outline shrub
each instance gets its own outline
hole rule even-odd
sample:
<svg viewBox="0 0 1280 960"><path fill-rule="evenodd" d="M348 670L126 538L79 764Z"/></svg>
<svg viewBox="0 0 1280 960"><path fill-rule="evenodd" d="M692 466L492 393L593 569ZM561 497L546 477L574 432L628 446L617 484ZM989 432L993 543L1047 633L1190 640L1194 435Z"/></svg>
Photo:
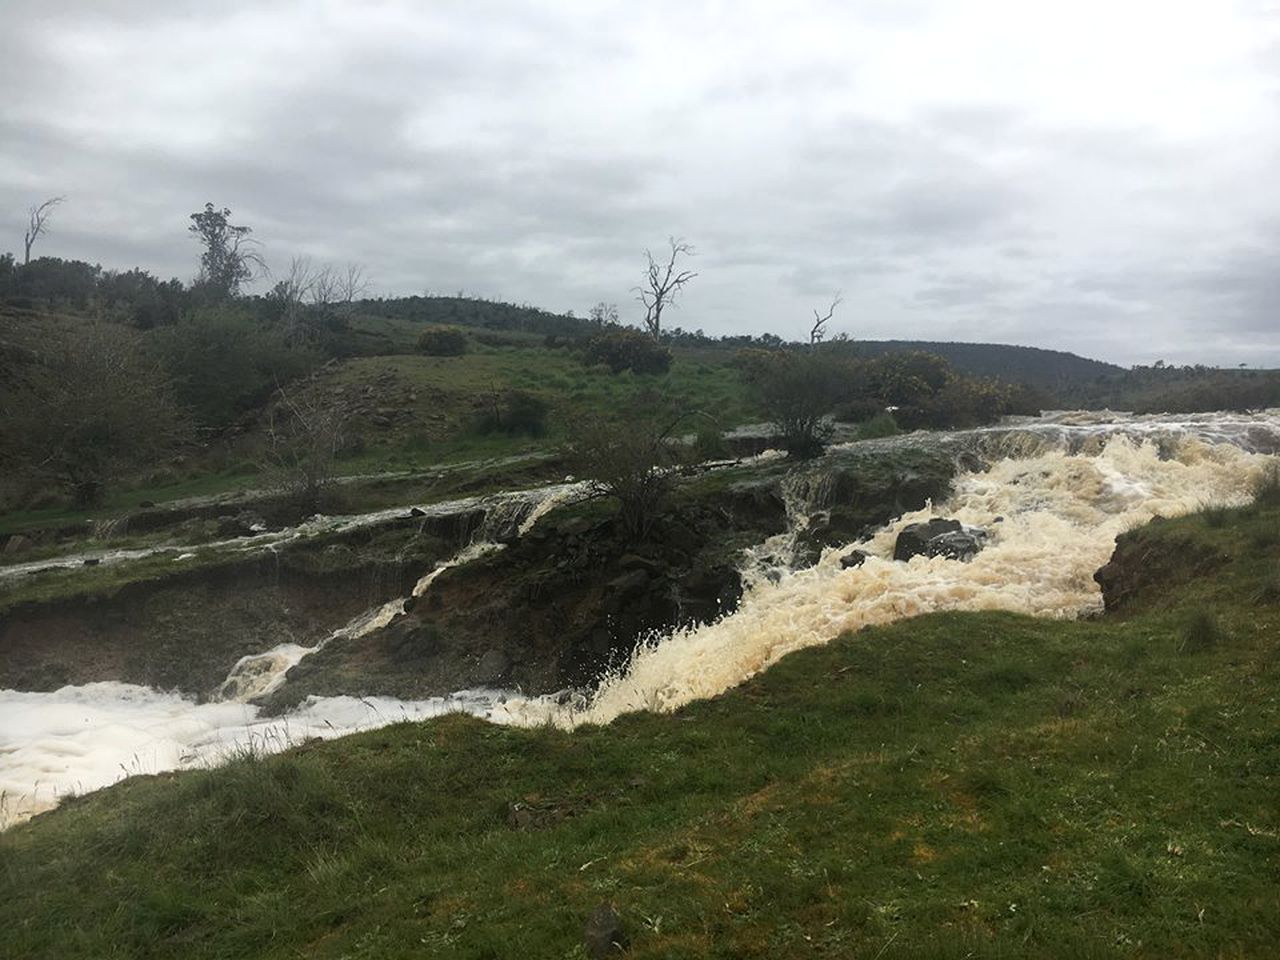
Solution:
<svg viewBox="0 0 1280 960"><path fill-rule="evenodd" d="M597 493L615 500L619 506L619 520L625 534L634 541L642 541L647 537L669 497L673 482L671 469L677 462L677 451L668 439L682 418L672 415L658 399L643 396L632 403L621 424L597 418L583 423L569 446L568 455L574 473L592 481Z"/></svg>
<svg viewBox="0 0 1280 960"><path fill-rule="evenodd" d="M216 429L230 423L239 415L263 402L275 389L311 371L321 359L318 353L309 347L288 345L281 330L261 325L253 316L235 306L192 310L176 324L160 327L149 333L171 377L178 400L191 410L200 425Z"/></svg>
<svg viewBox="0 0 1280 960"><path fill-rule="evenodd" d="M586 365L605 364L614 375L628 369L637 374L662 374L669 370L672 358L670 350L651 338L633 329L621 328L609 328L589 338L583 348L582 359Z"/></svg>
<svg viewBox="0 0 1280 960"><path fill-rule="evenodd" d="M163 369L148 352L142 338L132 330L117 324L93 322L72 327L43 322L12 329L15 362L6 369L4 416L0 418L0 459L8 473L29 482L61 485L73 495L77 507L99 504L108 483L143 470L171 452L185 437L187 425L173 401L170 386Z"/></svg>
<svg viewBox="0 0 1280 960"><path fill-rule="evenodd" d="M549 409L548 402L535 394L518 390L509 390L500 396L495 393L489 408L481 415L476 424L477 432L486 434L500 432L512 435L523 434L534 437L542 436L546 430L546 419Z"/></svg>
<svg viewBox="0 0 1280 960"><path fill-rule="evenodd" d="M819 353L807 352L775 352L768 361L757 362L754 375L754 386L768 418L782 438L783 445L789 455L798 458L810 458L821 454L833 428L827 418L835 404L848 373L848 367Z"/></svg>
<svg viewBox="0 0 1280 960"><path fill-rule="evenodd" d="M425 355L445 357L460 356L466 353L468 345L467 336L459 329L448 327L430 327L423 331L417 340L417 350Z"/></svg>
<svg viewBox="0 0 1280 960"><path fill-rule="evenodd" d="M711 424L706 424L699 428L695 436L693 449L696 459L702 462L727 458L730 454L730 450L719 427Z"/></svg>
<svg viewBox="0 0 1280 960"><path fill-rule="evenodd" d="M337 459L345 444L345 428L348 418L346 405L329 401L313 393L293 396L282 390L277 405L269 410L262 464L262 471L268 482L292 509L303 515L313 514L320 509L335 479Z"/></svg>
<svg viewBox="0 0 1280 960"><path fill-rule="evenodd" d="M894 436L900 432L899 426L892 414L886 411L882 411L858 426L857 436L859 440L875 439Z"/></svg>

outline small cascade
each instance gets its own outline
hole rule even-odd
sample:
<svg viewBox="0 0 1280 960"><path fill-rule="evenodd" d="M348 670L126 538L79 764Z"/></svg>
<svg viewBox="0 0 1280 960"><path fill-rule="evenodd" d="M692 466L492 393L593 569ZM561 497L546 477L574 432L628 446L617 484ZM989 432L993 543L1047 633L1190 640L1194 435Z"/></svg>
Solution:
<svg viewBox="0 0 1280 960"><path fill-rule="evenodd" d="M740 570L744 585L749 588L761 582L776 582L783 574L796 566L801 538L815 519L831 507L835 484L834 474L820 463L803 470L792 471L781 479L779 488L786 515L786 529L755 546L745 550Z"/></svg>
<svg viewBox="0 0 1280 960"><path fill-rule="evenodd" d="M358 639L389 624L393 619L404 612L404 598L396 598L373 609L365 611L312 647L285 642L262 653L242 657L233 667L219 688L215 698L220 701L246 702L271 694L284 683L287 673L304 658L320 650L332 641Z"/></svg>
<svg viewBox="0 0 1280 960"><path fill-rule="evenodd" d="M439 564L416 582L409 596L416 598L423 596L437 578L447 570L473 561L505 547L505 540L524 536L544 516L556 507L580 497L587 491L587 484L563 484L536 490L497 495L478 502L484 509L484 516L470 543L449 559ZM216 700L248 702L271 694L283 684L289 671L303 659L336 640L356 640L386 626L405 611L406 598L400 597L365 611L315 645L305 646L290 642L280 644L264 652L243 657L235 664L217 691Z"/></svg>

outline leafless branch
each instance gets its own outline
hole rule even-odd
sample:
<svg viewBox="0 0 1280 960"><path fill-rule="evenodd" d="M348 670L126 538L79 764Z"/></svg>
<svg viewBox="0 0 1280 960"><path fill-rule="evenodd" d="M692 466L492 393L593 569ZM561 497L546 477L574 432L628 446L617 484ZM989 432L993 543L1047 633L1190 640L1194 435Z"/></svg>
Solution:
<svg viewBox="0 0 1280 960"><path fill-rule="evenodd" d="M810 335L810 345L813 346L819 343L824 339L826 332L825 326L832 317L837 307L842 301L842 294L838 291L833 298L829 308L825 315L820 315L817 309L813 310L814 320Z"/></svg>
<svg viewBox="0 0 1280 960"><path fill-rule="evenodd" d="M46 200L42 203L30 209L29 214L29 227L24 236L24 265L29 264L30 260L31 250L37 239L48 231L47 222L54 208L65 201L66 197L58 196Z"/></svg>
<svg viewBox="0 0 1280 960"><path fill-rule="evenodd" d="M672 304L676 296L687 283L698 275L695 271L677 269L677 262L681 256L696 256L695 248L685 240L669 237L670 253L664 261L655 260L650 250L646 249L647 268L644 286L636 288L638 294L637 298L645 307L644 323L649 333L656 339L661 338L661 319L664 309Z"/></svg>

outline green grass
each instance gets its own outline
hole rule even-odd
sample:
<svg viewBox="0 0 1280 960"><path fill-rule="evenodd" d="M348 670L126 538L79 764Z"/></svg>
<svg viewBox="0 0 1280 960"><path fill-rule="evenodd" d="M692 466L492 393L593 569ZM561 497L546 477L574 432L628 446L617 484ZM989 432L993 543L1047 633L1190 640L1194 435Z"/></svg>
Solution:
<svg viewBox="0 0 1280 960"><path fill-rule="evenodd" d="M997 613L934 615L865 631L790 657L735 691L668 716L638 715L574 733L501 728L461 716L398 726L265 758L244 756L217 770L131 779L0 835L0 955L30 957L582 957L581 924L599 901L613 901L627 924L634 957L1267 957L1280 939L1280 695L1280 608L1255 599L1276 572L1276 552L1260 555L1246 535L1251 514L1240 510L1212 529L1196 516L1150 528L1152 537L1203 538L1234 558L1210 579L1197 579L1174 595L1139 597L1126 617L1062 624ZM1212 611L1216 641L1189 653L1185 633L1196 610Z"/></svg>
<svg viewBox="0 0 1280 960"><path fill-rule="evenodd" d="M760 416L738 371L724 363L708 364L677 350L670 372L663 375L610 374L604 367L586 367L569 351L519 346L475 346L461 357L431 357L412 354L359 358L346 361L325 382L326 386L357 386L390 374L399 390L413 390L419 398L409 407L418 426L402 423L387 431L369 431L364 436L371 447L395 449L412 444L415 436L440 434L421 446L431 448L443 440L473 442L483 439L503 450L529 443L519 438L468 438L466 434L484 393L514 388L530 391L544 398L550 406L549 435L542 443L561 441L585 415L616 414L635 393L650 389L678 405L709 412L725 430Z"/></svg>

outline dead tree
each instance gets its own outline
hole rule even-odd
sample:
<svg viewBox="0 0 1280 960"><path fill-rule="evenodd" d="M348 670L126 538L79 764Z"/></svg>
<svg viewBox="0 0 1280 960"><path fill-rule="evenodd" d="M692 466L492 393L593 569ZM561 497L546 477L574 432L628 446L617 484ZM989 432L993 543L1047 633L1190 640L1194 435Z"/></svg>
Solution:
<svg viewBox="0 0 1280 960"><path fill-rule="evenodd" d="M647 330L657 341L661 338L661 321L663 310L672 303L684 285L698 275L694 271L677 269L677 263L681 256L693 256L696 252L693 246L681 239L669 237L670 254L663 262L656 261L650 251L646 248L647 272L644 285L637 288L638 299L645 307L644 323Z"/></svg>
<svg viewBox="0 0 1280 960"><path fill-rule="evenodd" d="M29 211L29 226L24 236L24 265L29 264L32 248L38 238L47 232L47 221L54 208L59 204L65 201L65 197L57 196L46 200Z"/></svg>
<svg viewBox="0 0 1280 960"><path fill-rule="evenodd" d="M825 315L820 315L817 309L813 310L814 320L810 334L809 346L815 346L825 338L826 331L825 326L832 317L837 307L842 301L842 296L838 291L832 301L828 310Z"/></svg>

